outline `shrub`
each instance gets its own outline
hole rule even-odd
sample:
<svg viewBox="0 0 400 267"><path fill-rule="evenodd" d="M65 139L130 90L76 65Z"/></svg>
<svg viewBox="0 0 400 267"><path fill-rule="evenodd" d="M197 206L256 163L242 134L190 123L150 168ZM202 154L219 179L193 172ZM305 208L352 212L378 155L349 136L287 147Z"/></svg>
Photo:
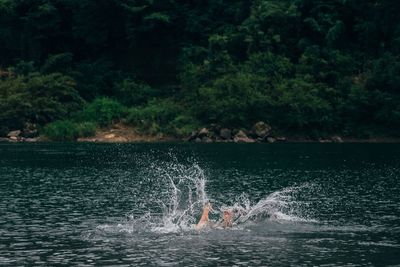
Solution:
<svg viewBox="0 0 400 267"><path fill-rule="evenodd" d="M78 131L79 137L90 137L95 135L96 133L96 124L92 122L86 122L78 124Z"/></svg>
<svg viewBox="0 0 400 267"><path fill-rule="evenodd" d="M321 129L332 128L332 123L335 118L331 104L320 95L329 90L329 88L323 84L310 82L299 78L286 80L277 86L278 96L275 100L273 106L274 106L275 120L276 125L280 125L286 128L297 129L311 129L319 128Z"/></svg>
<svg viewBox="0 0 400 267"><path fill-rule="evenodd" d="M49 122L65 118L74 112L82 108L84 101L80 96L76 89L76 82L71 77L56 73L46 75L42 75L36 74L29 76L26 82L28 92L30 97L29 101L32 108L33 116L32 120L40 124L45 124Z"/></svg>
<svg viewBox="0 0 400 267"><path fill-rule="evenodd" d="M9 131L8 127L2 126L0 126L0 137L6 137L9 132Z"/></svg>
<svg viewBox="0 0 400 267"><path fill-rule="evenodd" d="M95 100L84 107L83 111L79 113L74 115L78 120L83 121L88 121L97 123L100 126L105 127L113 123L118 122L126 114L127 110L123 105L116 101L112 99L104 97L100 97L95 99Z"/></svg>
<svg viewBox="0 0 400 267"><path fill-rule="evenodd" d="M148 85L144 83L140 83L129 79L126 79L121 82L115 85L118 99L125 105L129 106L140 105L145 103L155 96L155 90Z"/></svg>
<svg viewBox="0 0 400 267"><path fill-rule="evenodd" d="M269 87L262 76L254 75L247 73L237 73L225 75L217 79L209 86L200 87L198 91L198 97L195 105L191 105L192 112L202 121L206 123L216 122L231 126L248 126L250 121L263 119L262 109L268 108L268 98L266 92Z"/></svg>
<svg viewBox="0 0 400 267"><path fill-rule="evenodd" d="M76 83L72 78L61 74L56 74L42 75L38 73L34 73L27 76L23 76L11 77L0 81L0 124L8 127L11 129L17 129L22 127L24 123L28 121L41 125L64 118L81 108L84 102L76 90Z"/></svg>
<svg viewBox="0 0 400 267"><path fill-rule="evenodd" d="M41 72L46 73L52 73L56 72L63 73L67 73L71 71L73 59L73 54L71 53L60 53L62 54L58 54L49 56L43 65L41 69Z"/></svg>
<svg viewBox="0 0 400 267"><path fill-rule="evenodd" d="M84 123L78 123L68 120L62 120L60 121L56 121L45 126L44 129L44 133L46 137L53 141L74 141L80 137L87 137L94 136L96 131L96 124L88 122Z"/></svg>
<svg viewBox="0 0 400 267"><path fill-rule="evenodd" d="M82 97L87 100L93 100L96 96L103 95L112 95L114 92L111 91L116 80L120 79L119 77L120 73L112 69L112 63L105 60L99 60L92 62L83 62L77 63L71 74L76 80L78 84L77 89Z"/></svg>
<svg viewBox="0 0 400 267"><path fill-rule="evenodd" d="M72 141L76 140L79 136L79 131L77 125L77 124L67 120L63 120L65 121L56 121L52 123L45 126L44 128L44 132L45 136L54 141Z"/></svg>
<svg viewBox="0 0 400 267"><path fill-rule="evenodd" d="M167 124L166 129L166 133L172 134L177 136L180 137L185 137L190 135L193 131L197 130L200 126L199 122L191 116L189 115L178 115L177 117Z"/></svg>
<svg viewBox="0 0 400 267"><path fill-rule="evenodd" d="M11 72L18 75L27 75L36 71L36 69L35 65L33 61L26 61L20 60L12 67L10 69Z"/></svg>
<svg viewBox="0 0 400 267"><path fill-rule="evenodd" d="M137 127L142 131L149 134L154 134L160 131L168 133L171 133L172 126L170 125L182 112L181 107L171 99L159 99L150 101L148 105L143 107L130 109L127 119L128 123L130 123Z"/></svg>

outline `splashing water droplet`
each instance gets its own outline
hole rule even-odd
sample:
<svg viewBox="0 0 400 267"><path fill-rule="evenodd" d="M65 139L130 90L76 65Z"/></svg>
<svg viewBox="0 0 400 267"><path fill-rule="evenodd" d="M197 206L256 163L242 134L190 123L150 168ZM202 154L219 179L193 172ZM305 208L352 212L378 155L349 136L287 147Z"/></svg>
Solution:
<svg viewBox="0 0 400 267"><path fill-rule="evenodd" d="M152 161L151 166L145 170L151 173L156 182L161 184L159 195L157 201L162 213L154 213L148 212L141 216L129 216L127 223L118 225L119 232L123 231L129 233L147 231L158 233L176 233L188 231L192 231L200 215L205 204L209 202L206 190L207 179L203 169L196 163L182 164L175 157L172 162L166 162ZM243 193L236 198L233 205L225 205L223 202L213 203L213 209L211 212L220 216L227 210L231 210L234 214L234 227L240 225L245 226L247 222L252 222L261 223L266 220L301 222L317 222L314 220L301 215L303 209L301 202L296 199L296 195L303 190L308 190L313 186L309 184L304 184L300 186L288 187L270 194L256 203L252 204L247 194Z"/></svg>

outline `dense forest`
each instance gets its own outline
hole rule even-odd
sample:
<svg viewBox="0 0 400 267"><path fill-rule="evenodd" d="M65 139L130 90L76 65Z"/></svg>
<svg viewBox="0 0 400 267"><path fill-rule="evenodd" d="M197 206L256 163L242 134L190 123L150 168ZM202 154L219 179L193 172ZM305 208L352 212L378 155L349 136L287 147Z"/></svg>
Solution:
<svg viewBox="0 0 400 267"><path fill-rule="evenodd" d="M119 121L132 126L149 135L161 133L182 137L203 126L217 124L227 127L247 128L259 120L271 124L275 131L285 134L296 134L317 138L332 134L365 138L376 135L399 136L400 118L400 2L396 0L216 0L193 1L172 0L0 0L0 136L7 135L8 131L36 125L40 131L57 141L92 135L97 127L105 127Z"/></svg>

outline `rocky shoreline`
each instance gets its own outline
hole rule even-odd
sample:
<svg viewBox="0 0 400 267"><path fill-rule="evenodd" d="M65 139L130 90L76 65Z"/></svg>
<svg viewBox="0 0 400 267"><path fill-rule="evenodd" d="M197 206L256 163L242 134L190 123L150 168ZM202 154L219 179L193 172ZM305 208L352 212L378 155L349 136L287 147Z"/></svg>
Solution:
<svg viewBox="0 0 400 267"><path fill-rule="evenodd" d="M268 142L266 143L282 142L286 141L286 137L272 135L272 127L264 122L260 121L253 125L253 126L250 130L244 129L231 129L222 127L216 124L212 124L207 128L203 128L196 132L193 132L187 141L199 143L224 142L245 143Z"/></svg>
<svg viewBox="0 0 400 267"><path fill-rule="evenodd" d="M105 129L98 129L95 136L84 138L78 138L76 142L109 143L136 143L178 142L207 143L280 143L284 142L293 143L400 143L400 138L380 137L365 139L360 139L348 137L342 137L337 135L333 135L327 138L319 139L312 139L300 136L283 136L274 134L271 126L264 122L260 121L255 124L249 129L239 129L222 127L216 124L212 124L208 127L205 127L193 132L189 137L181 138L160 134L152 136L140 134L134 127L124 125L119 123ZM23 130L17 130L9 132L6 137L0 138L0 142L21 143L49 142L52 141L43 136L39 135L35 125L28 124Z"/></svg>
<svg viewBox="0 0 400 267"><path fill-rule="evenodd" d="M39 137L39 133L35 124L28 123L27 122L22 130L14 130L9 132L6 137L0 137L0 142L37 142L41 140L43 138Z"/></svg>

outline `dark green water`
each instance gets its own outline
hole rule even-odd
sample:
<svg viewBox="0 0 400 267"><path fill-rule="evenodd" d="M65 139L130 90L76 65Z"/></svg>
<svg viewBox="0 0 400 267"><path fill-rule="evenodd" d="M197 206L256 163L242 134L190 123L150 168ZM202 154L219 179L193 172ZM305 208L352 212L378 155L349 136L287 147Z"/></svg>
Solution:
<svg viewBox="0 0 400 267"><path fill-rule="evenodd" d="M155 266L316 266L400 266L400 145L386 144L254 144L244 145L222 144L197 145L187 144L136 144L129 145L79 144L0 144L0 265L9 266L33 265L38 266L70 265ZM216 210L210 217L218 219L220 207L250 201L250 212L258 214L229 229L207 229L198 233L189 227L197 220L201 211L201 192L195 189L194 183L206 179L205 192ZM173 210L172 205L174 193L172 183L176 186L179 199ZM189 203L199 201L189 209Z"/></svg>

